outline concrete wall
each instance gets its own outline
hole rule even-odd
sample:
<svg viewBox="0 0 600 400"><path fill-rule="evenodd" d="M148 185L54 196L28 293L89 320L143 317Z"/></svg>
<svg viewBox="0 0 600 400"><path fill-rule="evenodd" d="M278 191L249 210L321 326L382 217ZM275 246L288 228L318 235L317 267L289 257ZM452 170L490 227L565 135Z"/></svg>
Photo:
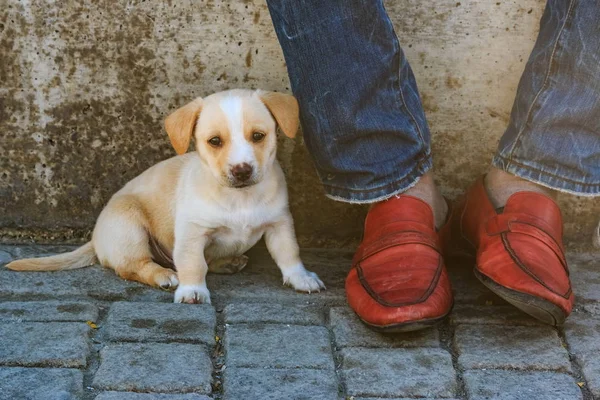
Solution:
<svg viewBox="0 0 600 400"><path fill-rule="evenodd" d="M0 0L0 236L5 240L21 241L31 239L51 241L78 240L89 233L97 214L114 191L147 167L174 154L162 128L162 120L171 111L196 96L235 87L289 90L284 61L263 0L129 1L88 0L82 1ZM418 80L433 135L437 179L448 196L455 198L475 177L485 171L508 117L518 80L534 41L544 0L492 1L405 0L387 2L387 7ZM359 240L365 208L337 203L325 199L300 136L296 141L282 140L279 155L288 176L293 211L301 244L312 246L351 246ZM600 209L600 201L566 196L560 199L567 220L566 233L570 241L582 246L591 244Z"/></svg>

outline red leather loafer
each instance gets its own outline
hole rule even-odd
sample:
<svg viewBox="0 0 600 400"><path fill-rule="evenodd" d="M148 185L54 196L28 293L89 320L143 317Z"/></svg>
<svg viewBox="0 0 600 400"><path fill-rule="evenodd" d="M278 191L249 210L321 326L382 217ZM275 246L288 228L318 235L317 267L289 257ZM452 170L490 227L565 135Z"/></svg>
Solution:
<svg viewBox="0 0 600 400"><path fill-rule="evenodd" d="M450 283L442 256L439 237L435 229L433 213L429 205L418 198L402 195L375 205L368 213L365 223L364 238L354 257L351 270L346 280L346 291L349 304L363 322L375 330L390 332L412 331L430 326L442 320L451 310L453 301Z"/></svg>
<svg viewBox="0 0 600 400"><path fill-rule="evenodd" d="M465 243L469 243L476 254L475 274L481 282L496 294L525 312L544 322L555 326L561 325L572 310L574 299L562 242L562 220L559 207L552 199L539 193L529 192L517 192L510 197L502 211L495 210L484 186L484 179L480 178L470 189L457 207L452 223L453 239L458 239Z"/></svg>

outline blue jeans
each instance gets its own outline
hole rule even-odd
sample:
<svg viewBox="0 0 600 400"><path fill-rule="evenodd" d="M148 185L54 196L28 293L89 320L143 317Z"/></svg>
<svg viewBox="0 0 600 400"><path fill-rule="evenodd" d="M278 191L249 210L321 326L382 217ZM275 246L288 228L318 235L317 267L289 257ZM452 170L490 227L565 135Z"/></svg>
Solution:
<svg viewBox="0 0 600 400"><path fill-rule="evenodd" d="M381 0L267 0L274 27L285 56L293 93L299 101L305 141L328 197L347 202L368 203L384 199L408 189L431 167L430 134L415 80ZM600 6L593 0L548 0L539 35L520 82L508 127L493 158L492 165L517 176L561 191L584 195L600 195L600 28Z"/></svg>

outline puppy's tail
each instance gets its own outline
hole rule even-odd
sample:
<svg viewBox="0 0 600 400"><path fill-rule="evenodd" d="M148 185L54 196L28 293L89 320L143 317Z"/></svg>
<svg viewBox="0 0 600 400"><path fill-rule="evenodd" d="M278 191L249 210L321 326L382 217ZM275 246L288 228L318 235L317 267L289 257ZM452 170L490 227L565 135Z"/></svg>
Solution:
<svg viewBox="0 0 600 400"><path fill-rule="evenodd" d="M19 271L46 271L69 270L81 268L91 265L98 261L91 241L81 247L71 252L48 257L24 259L14 261L5 266L9 269Z"/></svg>

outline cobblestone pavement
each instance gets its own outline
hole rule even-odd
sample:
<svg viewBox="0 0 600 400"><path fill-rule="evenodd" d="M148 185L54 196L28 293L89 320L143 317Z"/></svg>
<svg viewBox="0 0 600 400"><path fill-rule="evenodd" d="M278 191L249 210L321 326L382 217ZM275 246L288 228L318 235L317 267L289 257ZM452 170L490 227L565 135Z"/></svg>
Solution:
<svg viewBox="0 0 600 400"><path fill-rule="evenodd" d="M562 330L542 325L498 299L473 278L468 260L450 267L456 293L456 304L451 318L437 328L409 334L383 335L370 331L361 324L345 304L343 285L352 253L320 250L303 252L304 263L319 274L329 289L319 294L300 294L282 286L279 272L263 248L250 251L250 266L234 276L208 275L214 305L172 305L172 294L118 279L112 271L98 266L74 271L46 273L16 273L0 267L0 399L95 399L99 400L316 399L521 399L525 400L600 399L600 264L598 255L580 254L569 257L578 306ZM15 258L59 252L70 249L65 246L0 246L0 266Z"/></svg>

